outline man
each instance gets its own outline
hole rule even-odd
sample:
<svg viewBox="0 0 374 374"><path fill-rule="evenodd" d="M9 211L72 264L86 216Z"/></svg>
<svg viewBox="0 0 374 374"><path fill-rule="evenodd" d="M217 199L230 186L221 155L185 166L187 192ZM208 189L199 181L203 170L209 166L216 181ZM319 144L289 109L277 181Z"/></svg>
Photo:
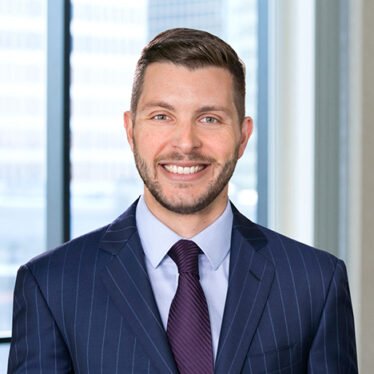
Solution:
<svg viewBox="0 0 374 374"><path fill-rule="evenodd" d="M252 132L252 120L244 115L244 68L233 49L218 38L205 32L187 29L172 29L159 34L146 46L138 63L133 88L130 112L125 113L125 128L139 173L144 182L144 195L110 225L71 241L32 260L19 270L15 289L13 334L8 373L219 373L357 373L353 319L346 273L343 262L328 254L306 246L255 224L240 214L228 200L228 182Z"/></svg>

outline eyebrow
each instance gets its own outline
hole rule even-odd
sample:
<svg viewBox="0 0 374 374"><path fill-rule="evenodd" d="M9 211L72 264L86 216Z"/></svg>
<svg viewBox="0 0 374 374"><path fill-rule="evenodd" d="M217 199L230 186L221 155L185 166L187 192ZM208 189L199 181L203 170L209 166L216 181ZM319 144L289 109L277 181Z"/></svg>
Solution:
<svg viewBox="0 0 374 374"><path fill-rule="evenodd" d="M162 101L158 101L156 102L150 102L144 105L141 109L142 110L144 110L152 108L159 107L173 111L175 110L174 106L166 102Z"/></svg>
<svg viewBox="0 0 374 374"><path fill-rule="evenodd" d="M232 111L229 109L223 106L210 105L206 105L201 107L196 110L197 113L201 113L213 111L218 111L223 112L226 114L231 115ZM175 111L175 107L172 105L166 102L162 101L159 101L155 102L150 102L144 105L141 109L141 110L145 110L157 107L160 107L171 111Z"/></svg>
<svg viewBox="0 0 374 374"><path fill-rule="evenodd" d="M197 111L197 113L209 112L214 111L218 111L223 112L226 114L231 115L232 113L230 109L226 107L222 106L218 106L212 105L211 106L207 105L209 106L204 106L199 108Z"/></svg>

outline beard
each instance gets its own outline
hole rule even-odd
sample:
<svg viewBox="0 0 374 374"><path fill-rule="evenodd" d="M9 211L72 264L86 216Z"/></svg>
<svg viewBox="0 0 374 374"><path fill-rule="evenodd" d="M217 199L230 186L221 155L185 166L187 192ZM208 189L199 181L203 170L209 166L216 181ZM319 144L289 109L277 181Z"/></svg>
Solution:
<svg viewBox="0 0 374 374"><path fill-rule="evenodd" d="M233 174L238 158L239 144L236 148L233 157L225 161L217 177L208 184L206 191L192 201L188 202L181 199L180 201L173 201L172 197L166 195L160 183L154 178L155 172L153 174L150 167L140 155L134 141L134 156L137 169L145 185L159 204L170 211L180 214L192 214L200 211L208 207L218 196L227 185ZM213 164L215 160L201 155L196 152L189 154L187 160ZM178 153L173 153L165 157L170 161L175 160L175 161L186 160L186 157ZM177 186L181 189L189 187L190 183L181 183ZM153 170L156 170L157 160L155 160Z"/></svg>

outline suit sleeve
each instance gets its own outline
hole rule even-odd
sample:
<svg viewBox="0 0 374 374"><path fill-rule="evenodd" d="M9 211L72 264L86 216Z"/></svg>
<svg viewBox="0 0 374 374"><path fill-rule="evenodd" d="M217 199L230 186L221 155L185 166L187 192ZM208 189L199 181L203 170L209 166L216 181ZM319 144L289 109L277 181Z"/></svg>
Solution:
<svg viewBox="0 0 374 374"><path fill-rule="evenodd" d="M328 289L327 296L316 333L313 340L309 356L308 367L308 373L351 374L358 373L353 315L349 288L346 270L344 263L338 259L335 270Z"/></svg>
<svg viewBox="0 0 374 374"><path fill-rule="evenodd" d="M73 373L70 357L67 349L55 321L34 277L27 266L22 266L19 270L17 276L14 294L12 337L8 365L8 374L19 374L23 373L34 374L43 372L54 373Z"/></svg>

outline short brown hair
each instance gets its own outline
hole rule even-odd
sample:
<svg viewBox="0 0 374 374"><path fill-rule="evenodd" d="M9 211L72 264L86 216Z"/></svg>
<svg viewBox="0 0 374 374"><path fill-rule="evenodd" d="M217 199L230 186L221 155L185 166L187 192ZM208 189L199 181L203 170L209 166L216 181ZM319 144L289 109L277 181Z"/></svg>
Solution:
<svg viewBox="0 0 374 374"><path fill-rule="evenodd" d="M170 62L177 65L181 65L190 69L195 69L208 66L213 66L225 68L231 73L233 78L234 100L240 122L242 121L245 115L245 66L231 46L216 36L204 31L185 28L174 28L162 32L152 39L149 43L143 50L140 58L137 64L132 90L131 103L131 112L135 115L138 103L143 87L145 71L148 65L157 62Z"/></svg>

